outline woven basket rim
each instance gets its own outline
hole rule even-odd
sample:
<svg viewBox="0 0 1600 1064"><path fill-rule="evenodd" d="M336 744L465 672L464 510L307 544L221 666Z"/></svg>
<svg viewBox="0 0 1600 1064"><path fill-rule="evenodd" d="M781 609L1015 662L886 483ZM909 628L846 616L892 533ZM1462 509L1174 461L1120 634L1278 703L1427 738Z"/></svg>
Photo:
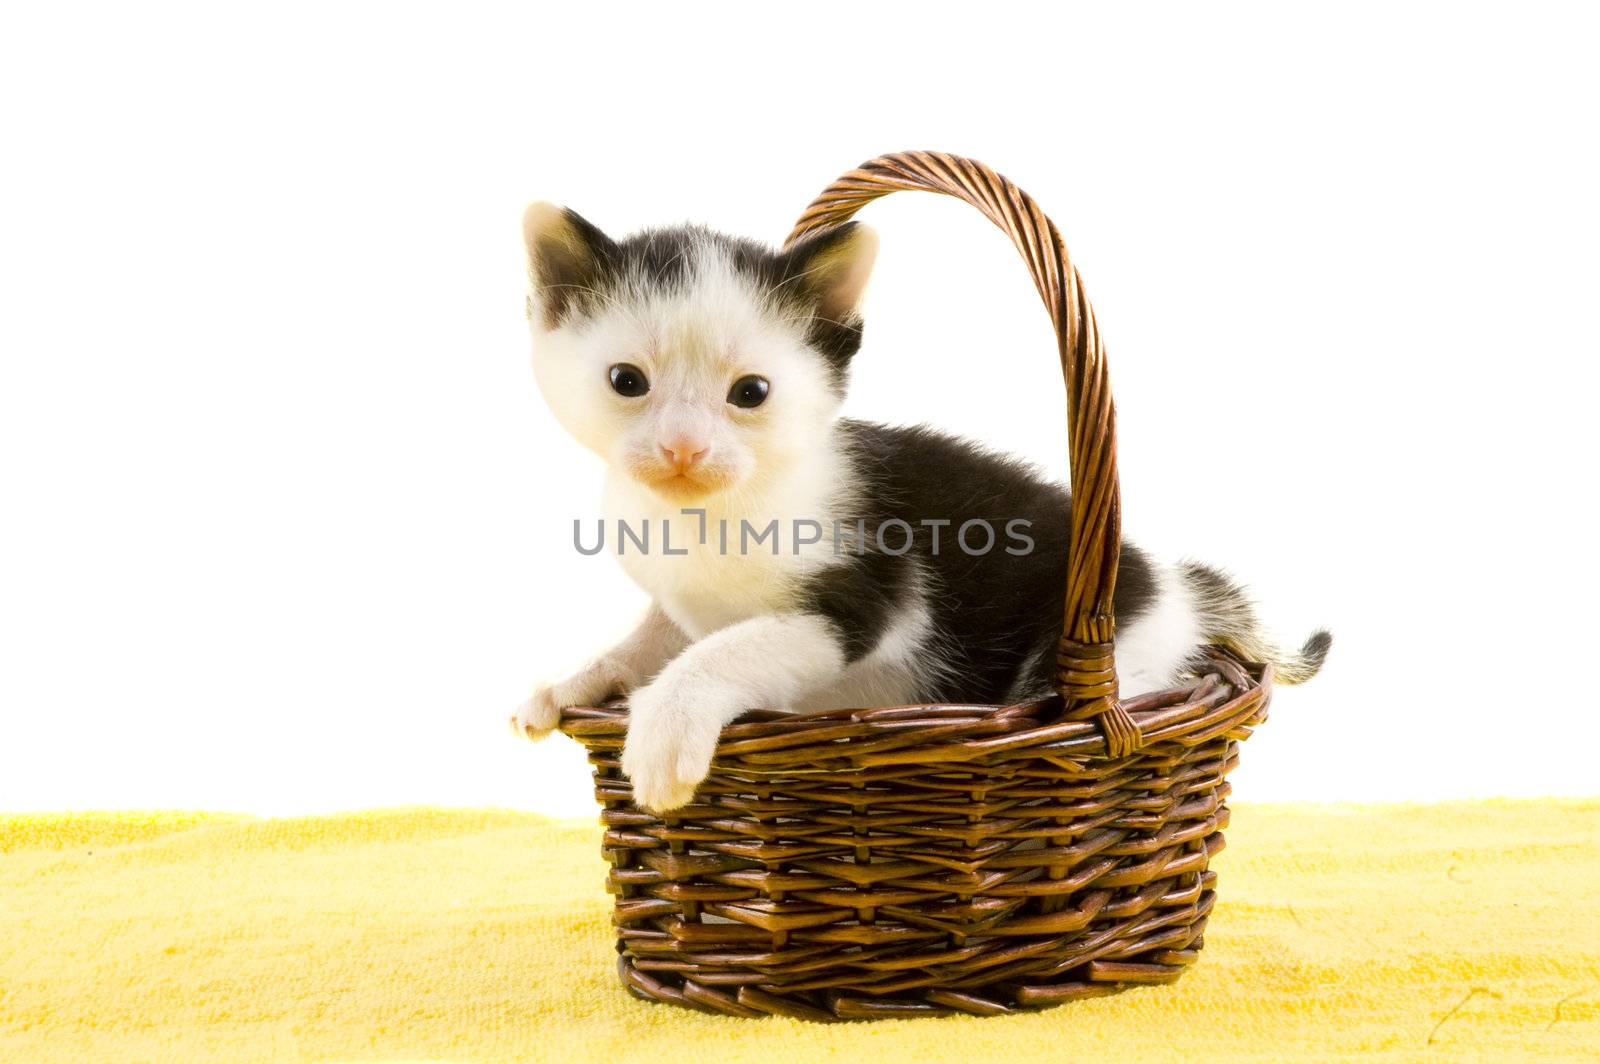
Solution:
<svg viewBox="0 0 1600 1064"><path fill-rule="evenodd" d="M1044 753L1075 759L1125 757L1109 753L1106 734L1095 719L1061 719L1059 694L1013 704L926 703L790 713L771 710L750 711L723 728L713 764L726 769L736 763L740 772L786 776L836 773L843 767L871 768L899 763L892 748L882 749L886 737L903 737L914 750L903 757L907 762L926 763L931 759L951 764L1003 756L1010 750L1032 757ZM1257 693L1271 690L1273 666L1245 661L1228 648L1213 646L1204 650L1205 667L1189 682L1119 702L1149 746L1161 743L1195 746L1263 715ZM593 747L623 742L629 719L625 698L599 706L563 710L558 730ZM763 766L758 758L786 749L804 752L808 765L790 763L786 757L773 757L771 766ZM860 751L853 748L869 744L875 749Z"/></svg>

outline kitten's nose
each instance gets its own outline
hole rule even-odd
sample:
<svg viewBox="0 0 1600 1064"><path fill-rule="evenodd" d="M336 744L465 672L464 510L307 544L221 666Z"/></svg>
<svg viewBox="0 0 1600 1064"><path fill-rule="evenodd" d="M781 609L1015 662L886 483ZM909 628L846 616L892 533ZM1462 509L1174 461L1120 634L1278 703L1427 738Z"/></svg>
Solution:
<svg viewBox="0 0 1600 1064"><path fill-rule="evenodd" d="M680 437L659 446L664 459L679 473L686 471L700 461L705 455L708 449L700 440L686 437Z"/></svg>

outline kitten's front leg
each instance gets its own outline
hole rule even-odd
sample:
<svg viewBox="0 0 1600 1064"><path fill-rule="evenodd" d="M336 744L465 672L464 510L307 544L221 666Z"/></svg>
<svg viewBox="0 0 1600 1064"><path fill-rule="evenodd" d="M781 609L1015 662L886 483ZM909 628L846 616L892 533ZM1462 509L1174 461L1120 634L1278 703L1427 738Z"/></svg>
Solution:
<svg viewBox="0 0 1600 1064"><path fill-rule="evenodd" d="M594 659L565 681L537 687L531 697L520 706L510 721L513 732L531 739L541 739L554 728L563 709L596 704L609 698L625 695L647 681L688 644L687 636L653 603L639 626L619 644Z"/></svg>
<svg viewBox="0 0 1600 1064"><path fill-rule="evenodd" d="M798 613L756 617L725 628L690 646L653 680L630 697L630 717L621 764L632 784L635 803L661 813L687 804L708 771L722 727L748 709L785 707L839 674L847 658L835 627L821 615Z"/></svg>

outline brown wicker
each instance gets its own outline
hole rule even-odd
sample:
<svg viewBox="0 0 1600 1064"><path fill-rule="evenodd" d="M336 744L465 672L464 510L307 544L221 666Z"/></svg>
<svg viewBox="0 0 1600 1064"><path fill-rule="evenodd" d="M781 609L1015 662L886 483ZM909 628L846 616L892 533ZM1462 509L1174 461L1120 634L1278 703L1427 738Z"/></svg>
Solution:
<svg viewBox="0 0 1600 1064"><path fill-rule="evenodd" d="M624 985L638 996L735 1016L781 1015L827 1020L965 1013L993 1015L1112 992L1129 985L1172 982L1195 960L1215 897L1210 858L1221 849L1237 746L1266 715L1272 671L1214 649L1203 677L1182 687L1119 701L1112 652L1112 602L1120 535L1113 404L1094 315L1054 225L1024 192L979 162L936 152L883 155L840 177L803 213L788 240L841 223L869 201L901 188L945 193L972 204L1008 233L1026 261L1054 323L1066 385L1073 503L1065 619L1056 696L1015 706L903 706L794 715L755 711L725 729L711 771L692 804L662 818L635 807L618 763L628 718L625 705L567 710L560 729L586 746L594 769Z"/></svg>

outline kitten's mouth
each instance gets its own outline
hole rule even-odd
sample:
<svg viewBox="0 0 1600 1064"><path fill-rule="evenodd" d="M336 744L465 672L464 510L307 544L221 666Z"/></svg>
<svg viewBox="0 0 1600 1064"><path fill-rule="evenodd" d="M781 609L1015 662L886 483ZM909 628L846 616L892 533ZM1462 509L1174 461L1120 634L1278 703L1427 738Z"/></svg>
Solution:
<svg viewBox="0 0 1600 1064"><path fill-rule="evenodd" d="M635 470L635 478L657 492L675 501L684 501L702 497L711 494L725 486L724 478L718 476L656 467L646 470Z"/></svg>

